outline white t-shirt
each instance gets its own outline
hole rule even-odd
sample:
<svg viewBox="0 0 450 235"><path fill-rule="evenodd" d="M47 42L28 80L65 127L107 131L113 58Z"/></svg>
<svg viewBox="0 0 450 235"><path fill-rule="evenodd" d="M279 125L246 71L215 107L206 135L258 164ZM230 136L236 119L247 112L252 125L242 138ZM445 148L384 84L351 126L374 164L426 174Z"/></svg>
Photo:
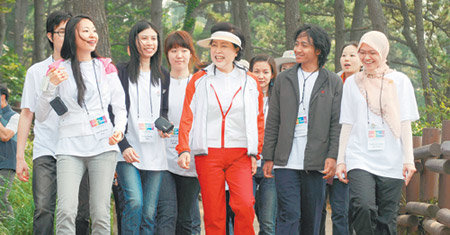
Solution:
<svg viewBox="0 0 450 235"><path fill-rule="evenodd" d="M361 93L355 81L354 75L347 79L344 85L341 107L340 124L352 124L352 130L349 138L345 156L347 171L354 169L360 169L365 170L373 174L385 177L403 179L402 173L403 163L402 145L400 138L395 138L386 122L379 116L373 113L369 110L369 115L367 115L367 106L365 98ZM391 79L396 85L398 94L400 111L400 121L416 121L419 117L413 86L408 78L405 74L395 71L385 75L385 77ZM370 122L382 126L385 130L385 145L384 150L372 151L368 151L368 117Z"/></svg>
<svg viewBox="0 0 450 235"><path fill-rule="evenodd" d="M215 76L211 77L210 83L213 87L209 87L208 98L207 130L207 135L208 147L215 148L220 148L222 139L222 112L223 111L224 116L231 105L231 107L225 119L224 142L224 148L247 148L247 139L245 130L246 130L244 110L244 103L243 92L244 88L242 76L246 76L241 69L235 67L233 71L229 73L224 73L217 70ZM217 98L219 99L222 111L221 111Z"/></svg>
<svg viewBox="0 0 450 235"><path fill-rule="evenodd" d="M302 71L301 67L299 67L297 77L298 75L299 91L299 99L300 103L301 103L303 95L303 101L300 105L299 103L298 116L304 112L308 117L309 110L309 106L311 95L313 88L318 76L318 72L308 72ZM302 136L294 137L292 146L287 165L285 166L281 166L275 165L274 167L275 169L280 168L300 170L304 170L304 157L307 140L307 135ZM303 90L304 85L304 92Z"/></svg>
<svg viewBox="0 0 450 235"><path fill-rule="evenodd" d="M42 122L35 120L34 125L33 160L41 156L45 156L47 155L54 156L58 139L58 117L54 110L52 109L47 119ZM27 72L23 89L21 103L21 108L28 108L31 112L35 112L38 98L42 92L42 86L48 67L53 61L52 55L45 60L35 64L30 67Z"/></svg>
<svg viewBox="0 0 450 235"><path fill-rule="evenodd" d="M169 90L169 105L168 118L174 125L174 129L173 133L170 138L166 138L166 150L167 154L168 170L173 173L179 175L191 177L197 177L195 166L195 157L191 156L190 169L183 169L177 165L178 153L175 148L178 143L178 130L182 113L184 100L185 96L186 88L191 78L179 79L175 79L171 77L170 85Z"/></svg>
<svg viewBox="0 0 450 235"><path fill-rule="evenodd" d="M14 132L15 135L17 132L19 119L21 115L17 114L17 113L10 117L10 118L6 126L5 127L5 128Z"/></svg>
<svg viewBox="0 0 450 235"><path fill-rule="evenodd" d="M140 72L137 83L129 83L129 88L130 104L128 116L128 129L126 136L129 143L140 157L140 163L132 163L135 167L141 170L152 170L154 171L167 170L167 163L165 146L165 142L158 133L156 128L154 129L155 133L153 142L141 142L139 138L139 122L148 122L153 123L160 115L160 111L161 97L162 97L160 84L150 86L151 82L150 81L151 72ZM121 153L118 157L118 161L125 161Z"/></svg>

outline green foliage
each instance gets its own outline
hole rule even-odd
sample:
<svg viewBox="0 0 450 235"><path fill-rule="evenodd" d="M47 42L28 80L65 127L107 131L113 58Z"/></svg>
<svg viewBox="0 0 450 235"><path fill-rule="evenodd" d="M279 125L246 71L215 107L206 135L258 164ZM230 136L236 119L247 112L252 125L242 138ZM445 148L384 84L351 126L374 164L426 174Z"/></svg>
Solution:
<svg viewBox="0 0 450 235"><path fill-rule="evenodd" d="M7 86L10 91L10 96L9 103L13 105L21 101L22 90L26 72L26 68L20 63L17 55L13 51L6 48L3 55L0 58L0 73L2 76L3 81Z"/></svg>
<svg viewBox="0 0 450 235"><path fill-rule="evenodd" d="M34 207L32 191L32 150L33 146L32 141L28 141L25 152L25 159L30 169L30 177L29 182L23 182L15 178L14 182L13 187L9 196L9 201L11 202L14 212L14 217L9 218L0 223L0 234L32 234L33 228L33 221Z"/></svg>
<svg viewBox="0 0 450 235"><path fill-rule="evenodd" d="M192 15L196 7L199 5L200 1L201 0L188 0L186 3L186 10L183 29L184 30L189 32L194 29L196 20L195 19Z"/></svg>

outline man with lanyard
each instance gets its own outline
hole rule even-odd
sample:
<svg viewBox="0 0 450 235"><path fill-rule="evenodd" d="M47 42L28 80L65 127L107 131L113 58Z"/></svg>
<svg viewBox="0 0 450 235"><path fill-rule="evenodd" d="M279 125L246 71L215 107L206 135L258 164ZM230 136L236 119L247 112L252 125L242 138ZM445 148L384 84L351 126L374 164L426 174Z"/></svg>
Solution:
<svg viewBox="0 0 450 235"><path fill-rule="evenodd" d="M56 202L57 183L56 182L56 161L54 152L58 138L58 115L52 110L47 120L43 122L35 121L34 128L33 155L33 176L32 180L33 192L33 197L35 206L33 222L33 234L53 234L54 228L54 218ZM17 160L16 171L18 177L21 181L28 182L29 178L29 171L28 166L25 160L25 148L38 98L42 91L42 87L48 80L45 76L49 65L56 61L61 59L60 53L64 40L65 26L71 15L63 12L55 11L49 15L46 23L47 35L50 45L53 50L53 54L45 60L35 64L28 69L23 90L21 105L21 112L17 134L17 151L16 158ZM77 224L77 234L89 234L89 205L88 179L86 173L80 186L80 201L78 209Z"/></svg>
<svg viewBox="0 0 450 235"><path fill-rule="evenodd" d="M0 85L0 156L0 221L1 221L9 216L14 216L13 209L8 199L9 194L12 187L15 174L16 161L15 157L16 151L16 135L19 116L15 111L14 112L8 104L9 92L5 86Z"/></svg>
<svg viewBox="0 0 450 235"><path fill-rule="evenodd" d="M337 75L323 68L330 50L330 40L328 34L320 27L309 25L304 25L298 29L295 35L295 43L294 50L297 64L291 68L281 73L276 79L269 103L269 111L266 126L264 145L262 154L265 160L263 169L265 177L274 177L271 173L274 168L278 202L278 214L276 226L276 234L319 234L321 214L325 197L325 187L326 179L334 177L338 147L340 128L339 120L342 91L342 82Z"/></svg>

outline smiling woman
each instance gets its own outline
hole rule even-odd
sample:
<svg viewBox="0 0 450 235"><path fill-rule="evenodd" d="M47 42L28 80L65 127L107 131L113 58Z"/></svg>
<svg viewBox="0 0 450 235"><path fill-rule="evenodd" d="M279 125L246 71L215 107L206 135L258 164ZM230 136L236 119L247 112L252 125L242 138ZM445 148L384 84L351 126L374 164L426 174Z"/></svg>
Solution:
<svg viewBox="0 0 450 235"><path fill-rule="evenodd" d="M191 155L195 156L195 164L201 188L204 210L206 234L226 234L226 225L225 181L229 185L230 193L230 206L236 215L234 234L254 234L253 223L254 218L252 180L252 176L256 171L256 161L261 151L264 128L263 97L258 81L246 69L239 66L234 62L240 58L245 44L244 37L237 27L229 23L217 23L211 30L211 37L200 41L198 45L209 48L212 64L193 75L186 89L186 93L179 131L179 143L176 148L179 154L178 165L185 169L190 169Z"/></svg>

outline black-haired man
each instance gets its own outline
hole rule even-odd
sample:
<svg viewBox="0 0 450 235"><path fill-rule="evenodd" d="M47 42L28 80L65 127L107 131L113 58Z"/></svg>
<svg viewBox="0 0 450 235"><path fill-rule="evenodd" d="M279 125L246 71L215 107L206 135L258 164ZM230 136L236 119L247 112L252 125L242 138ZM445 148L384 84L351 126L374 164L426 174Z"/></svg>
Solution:
<svg viewBox="0 0 450 235"><path fill-rule="evenodd" d="M265 160L263 170L266 177L273 177L271 172L274 167L278 202L278 214L276 226L276 234L308 234L317 235L319 231L321 216L325 195L325 179L334 177L338 146L340 127L339 120L342 91L342 82L337 75L323 68L330 50L330 40L328 34L321 27L305 25L298 29L295 35L294 51L297 64L291 68L283 72L276 78L270 101L265 133L264 145L262 154Z"/></svg>

